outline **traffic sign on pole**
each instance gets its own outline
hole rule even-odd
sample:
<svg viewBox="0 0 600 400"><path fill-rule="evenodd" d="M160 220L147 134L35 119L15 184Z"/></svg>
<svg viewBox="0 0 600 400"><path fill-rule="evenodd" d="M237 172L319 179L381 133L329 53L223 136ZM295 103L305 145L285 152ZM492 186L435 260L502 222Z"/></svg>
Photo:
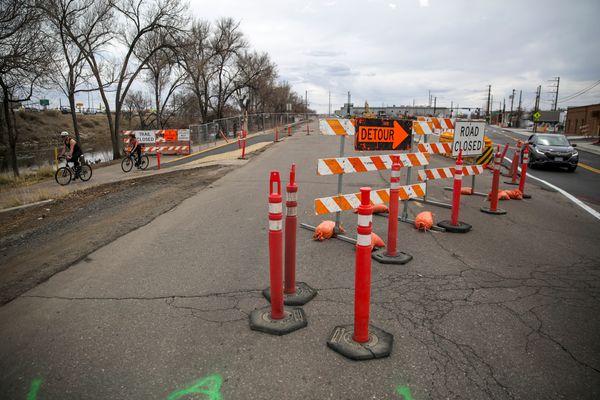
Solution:
<svg viewBox="0 0 600 400"><path fill-rule="evenodd" d="M482 154L484 147L484 139L485 121L481 121L457 120L455 124L454 137L452 147L452 155L453 157L457 156L462 149L462 156L476 156Z"/></svg>

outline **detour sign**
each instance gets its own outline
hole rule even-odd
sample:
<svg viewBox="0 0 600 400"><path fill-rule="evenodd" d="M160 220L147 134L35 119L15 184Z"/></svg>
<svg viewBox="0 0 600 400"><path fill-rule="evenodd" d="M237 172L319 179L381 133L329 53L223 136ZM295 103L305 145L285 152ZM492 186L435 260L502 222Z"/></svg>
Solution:
<svg viewBox="0 0 600 400"><path fill-rule="evenodd" d="M368 118L357 118L355 121L356 125L355 144L355 150L406 150L409 146L410 134L412 127L412 120L366 119Z"/></svg>

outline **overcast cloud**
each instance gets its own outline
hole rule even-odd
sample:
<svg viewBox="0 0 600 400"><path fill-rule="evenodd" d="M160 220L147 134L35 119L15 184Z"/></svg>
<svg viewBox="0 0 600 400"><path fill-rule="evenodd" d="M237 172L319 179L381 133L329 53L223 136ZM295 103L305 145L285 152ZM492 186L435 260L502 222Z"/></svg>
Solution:
<svg viewBox="0 0 600 400"><path fill-rule="evenodd" d="M394 1L386 0L313 0L213 0L191 2L191 9L195 16L211 21L223 16L229 16L241 21L241 28L254 49L268 52L278 67L280 78L289 82L295 90L303 95L307 89L310 106L320 112L328 112L328 92L331 91L332 109L339 109L346 100L348 91L352 92L352 102L361 106L366 99L372 105L428 104L428 89L436 96L438 106L450 106L451 101L462 106L483 107L487 94L487 85L492 85L495 109L504 97L510 107L508 97L514 89L523 91L523 106L532 107L537 86L542 85L542 108L550 109L552 77L561 76L559 106L600 103L600 86L568 102L560 102L560 99L592 85L600 79L600 0L567 1L413 0Z"/></svg>

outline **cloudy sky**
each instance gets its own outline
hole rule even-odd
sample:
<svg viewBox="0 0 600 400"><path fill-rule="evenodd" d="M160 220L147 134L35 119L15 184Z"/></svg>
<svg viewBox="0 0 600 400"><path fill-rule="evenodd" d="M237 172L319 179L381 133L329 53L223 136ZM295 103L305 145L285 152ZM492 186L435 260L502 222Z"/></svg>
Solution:
<svg viewBox="0 0 600 400"><path fill-rule="evenodd" d="M328 112L328 96L331 91L332 110L339 109L346 100L348 90L352 95L352 102L361 106L367 99L372 106L387 105L428 104L428 90L437 98L437 106L450 106L451 101L461 106L484 107L488 85L492 85L494 108L505 98L509 109L511 89L516 89L515 109L519 90L523 90L523 106L533 106L537 85L542 85L541 107L548 110L551 105L553 78L560 76L559 106L566 106L600 103L600 84L579 96L571 97L600 82L600 0L542 1L520 0L286 0L191 0L192 13L196 16L211 21L224 16L229 16L241 21L241 28L254 49L267 52L278 66L280 78L289 82L297 92L303 95L307 89L310 106L320 112Z"/></svg>

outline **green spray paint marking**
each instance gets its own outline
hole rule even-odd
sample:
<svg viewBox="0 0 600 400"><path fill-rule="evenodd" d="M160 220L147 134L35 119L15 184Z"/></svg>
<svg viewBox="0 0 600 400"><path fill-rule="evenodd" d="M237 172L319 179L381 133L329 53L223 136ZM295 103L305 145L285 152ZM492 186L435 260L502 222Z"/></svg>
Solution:
<svg viewBox="0 0 600 400"><path fill-rule="evenodd" d="M398 386L396 389L397 394L402 395L404 400L413 400L413 398L411 394L410 389L407 387L402 386Z"/></svg>
<svg viewBox="0 0 600 400"><path fill-rule="evenodd" d="M224 379L219 375L211 375L196 381L191 387L171 393L166 400L175 400L180 398L189 394L203 394L207 395L207 400L223 400L220 390Z"/></svg>
<svg viewBox="0 0 600 400"><path fill-rule="evenodd" d="M29 392L27 396L27 400L36 400L38 392L42 383L42 379L37 378L32 381Z"/></svg>

